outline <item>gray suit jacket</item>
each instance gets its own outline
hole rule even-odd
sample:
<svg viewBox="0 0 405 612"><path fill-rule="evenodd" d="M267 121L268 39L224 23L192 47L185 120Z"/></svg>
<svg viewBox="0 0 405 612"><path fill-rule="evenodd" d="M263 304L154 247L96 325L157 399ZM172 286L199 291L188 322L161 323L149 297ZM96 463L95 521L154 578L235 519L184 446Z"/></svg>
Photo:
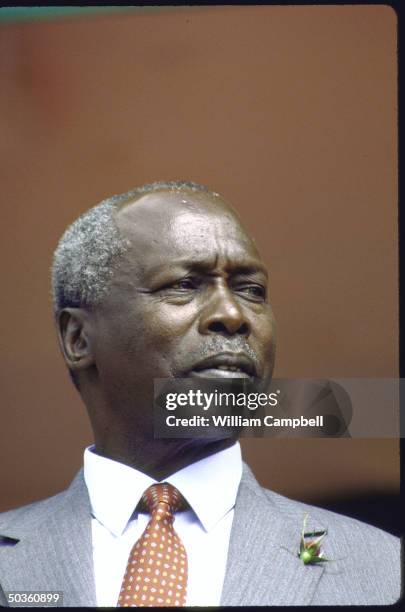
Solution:
<svg viewBox="0 0 405 612"><path fill-rule="evenodd" d="M288 499L261 487L245 463L236 502L225 578L221 601L222 606L273 605L353 605L391 604L400 598L400 571L399 540L393 536L373 527L337 514ZM63 606L96 606L92 553L90 502L81 469L67 490L55 496L0 515L0 566L0 604L7 605L4 592L15 591L63 591ZM297 555L304 512L309 512L311 527L328 529L323 548L325 555L333 561L317 565L304 565Z"/></svg>

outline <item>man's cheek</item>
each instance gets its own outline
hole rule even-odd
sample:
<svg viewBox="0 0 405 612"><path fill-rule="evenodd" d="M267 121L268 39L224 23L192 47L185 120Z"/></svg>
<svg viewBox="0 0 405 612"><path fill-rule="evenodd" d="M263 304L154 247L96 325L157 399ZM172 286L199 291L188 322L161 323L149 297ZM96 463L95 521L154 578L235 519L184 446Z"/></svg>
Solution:
<svg viewBox="0 0 405 612"><path fill-rule="evenodd" d="M151 318L149 322L148 331L150 339L156 338L156 341L162 344L174 343L180 338L186 336L189 331L196 322L196 318L194 310L188 305L179 305L175 306L171 305L171 307L167 307Z"/></svg>

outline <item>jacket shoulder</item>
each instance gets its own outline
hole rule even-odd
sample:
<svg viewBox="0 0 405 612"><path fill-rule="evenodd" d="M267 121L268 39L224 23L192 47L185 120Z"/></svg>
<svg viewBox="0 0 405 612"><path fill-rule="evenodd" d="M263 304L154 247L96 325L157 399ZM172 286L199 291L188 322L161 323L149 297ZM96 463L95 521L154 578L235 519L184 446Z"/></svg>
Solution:
<svg viewBox="0 0 405 612"><path fill-rule="evenodd" d="M311 605L330 605L332 592L336 603L347 605L355 602L362 605L373 603L391 604L397 602L401 596L401 548L400 539L393 535L376 527L353 518L301 502L295 501L268 490L263 490L266 496L285 516L294 520L302 528L304 516L308 514L307 531L316 530L326 530L323 549L328 562L319 587ZM336 578L340 587L336 590Z"/></svg>
<svg viewBox="0 0 405 612"><path fill-rule="evenodd" d="M31 528L36 524L34 523L42 522L48 513L52 512L60 503L63 499L65 492L61 492L51 497L41 500L13 509L0 513L0 536L7 536L8 530L12 530L18 526L18 529L25 524L29 524Z"/></svg>
<svg viewBox="0 0 405 612"><path fill-rule="evenodd" d="M359 537L379 542L383 541L388 545L399 546L400 540L395 536L381 529L354 518L302 502L291 499L267 489L262 489L267 498L281 511L292 518L296 517L298 513L303 517L308 514L308 527L314 526L323 529L332 530L337 534L350 533L350 538Z"/></svg>
<svg viewBox="0 0 405 612"><path fill-rule="evenodd" d="M33 502L29 504L0 513L0 537L13 537L13 534L24 532L27 529L31 529L51 516L69 506L72 502L74 498L74 494L83 487L83 476L81 469L67 489L47 498Z"/></svg>

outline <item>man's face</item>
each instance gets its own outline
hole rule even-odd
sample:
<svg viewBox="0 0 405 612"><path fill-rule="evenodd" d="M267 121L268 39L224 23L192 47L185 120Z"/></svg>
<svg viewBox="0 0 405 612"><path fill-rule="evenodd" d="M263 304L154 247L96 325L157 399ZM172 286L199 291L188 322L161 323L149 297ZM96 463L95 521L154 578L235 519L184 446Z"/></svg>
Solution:
<svg viewBox="0 0 405 612"><path fill-rule="evenodd" d="M157 378L218 377L247 377L270 378L273 370L275 347L275 324L271 307L267 300L268 283L266 271L254 244L244 231L233 211L219 199L214 201L210 195L188 191L172 192L162 191L146 195L134 203L126 205L117 213L117 223L123 237L129 240L131 246L114 273L108 293L94 313L95 332L93 348L99 380L105 396L115 415L122 418L127 425L146 429L150 426L153 380Z"/></svg>

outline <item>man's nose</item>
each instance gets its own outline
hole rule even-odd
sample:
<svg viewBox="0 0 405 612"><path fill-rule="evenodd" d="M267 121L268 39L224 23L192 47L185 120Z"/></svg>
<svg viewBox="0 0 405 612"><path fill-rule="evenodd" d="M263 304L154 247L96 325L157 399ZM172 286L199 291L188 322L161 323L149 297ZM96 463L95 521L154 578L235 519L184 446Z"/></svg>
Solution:
<svg viewBox="0 0 405 612"><path fill-rule="evenodd" d="M205 334L219 333L227 336L236 334L247 336L250 334L250 325L240 305L228 287L223 286L216 287L211 298L202 313L200 320L199 329L200 333Z"/></svg>

